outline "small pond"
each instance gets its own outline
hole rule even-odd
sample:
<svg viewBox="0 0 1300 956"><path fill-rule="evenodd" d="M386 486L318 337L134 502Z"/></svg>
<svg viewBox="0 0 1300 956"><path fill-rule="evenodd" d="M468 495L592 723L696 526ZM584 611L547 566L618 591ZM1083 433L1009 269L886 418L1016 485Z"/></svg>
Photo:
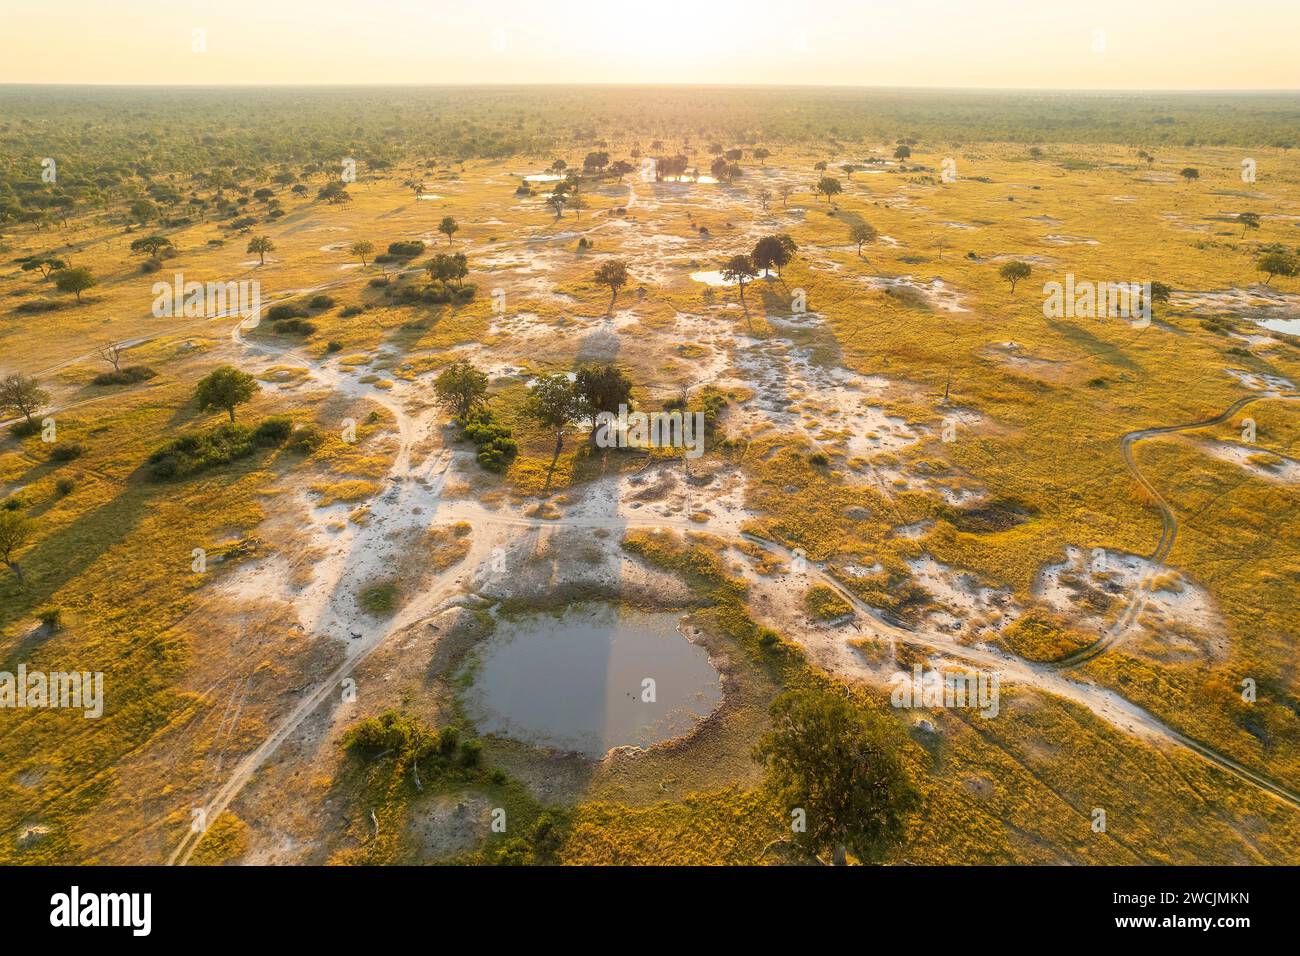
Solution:
<svg viewBox="0 0 1300 956"><path fill-rule="evenodd" d="M464 693L465 708L479 731L522 741L540 747L579 753L596 760L618 746L645 747L689 733L722 699L721 677L710 663L705 648L690 642L677 628L683 616L677 613L648 613L602 604L575 604L560 613L536 613L498 620L494 634L480 647L468 671L469 685ZM646 692L647 680L653 681L653 700Z"/></svg>

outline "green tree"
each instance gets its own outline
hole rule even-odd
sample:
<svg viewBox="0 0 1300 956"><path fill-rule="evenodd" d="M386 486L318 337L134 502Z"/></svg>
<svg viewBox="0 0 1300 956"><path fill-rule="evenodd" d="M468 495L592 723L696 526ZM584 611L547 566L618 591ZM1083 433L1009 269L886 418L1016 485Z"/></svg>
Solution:
<svg viewBox="0 0 1300 956"><path fill-rule="evenodd" d="M1180 176L1189 184L1193 181L1199 179L1199 170L1191 167L1186 167L1180 171Z"/></svg>
<svg viewBox="0 0 1300 956"><path fill-rule="evenodd" d="M252 376L232 366L220 366L197 384L195 396L200 410L205 411L218 409L227 411L232 424L235 420L235 410L237 406L248 402L259 389L257 382Z"/></svg>
<svg viewBox="0 0 1300 956"><path fill-rule="evenodd" d="M50 402L50 394L40 387L38 381L33 377L17 373L13 373L0 380L0 411L8 414L23 415L29 428L35 428L36 424L33 415Z"/></svg>
<svg viewBox="0 0 1300 956"><path fill-rule="evenodd" d="M78 303L82 303L82 293L95 286L99 283L88 268L81 267L59 270L54 276L56 288L62 292L75 294Z"/></svg>
<svg viewBox="0 0 1300 956"><path fill-rule="evenodd" d="M368 265L368 257L373 253L375 248L373 243L368 240L359 240L351 244L349 251L353 255L358 257L361 261L363 267Z"/></svg>
<svg viewBox="0 0 1300 956"><path fill-rule="evenodd" d="M818 182L816 186L816 191L822 194L829 202L835 195L842 193L842 186L837 178L829 176L824 176Z"/></svg>
<svg viewBox="0 0 1300 956"><path fill-rule="evenodd" d="M756 270L760 270L766 275L773 267L779 271L790 261L792 254L786 244L782 242L782 236L770 235L759 238L749 256Z"/></svg>
<svg viewBox="0 0 1300 956"><path fill-rule="evenodd" d="M893 153L894 158L901 161L910 158L912 154L911 149L905 145L899 145Z"/></svg>
<svg viewBox="0 0 1300 956"><path fill-rule="evenodd" d="M25 580L23 574L15 555L30 540L32 527L30 520L17 511L5 510L0 512L0 560L14 573L20 584Z"/></svg>
<svg viewBox="0 0 1300 956"><path fill-rule="evenodd" d="M735 255L723 265L721 271L723 279L730 282L736 282L739 288L742 306L745 302L744 293L745 283L757 277L758 271L750 255Z"/></svg>
<svg viewBox="0 0 1300 956"><path fill-rule="evenodd" d="M613 362L580 367L576 374L574 389L581 404L582 413L593 420L592 441L596 434L595 419L601 412L617 415L621 405L631 409L631 398L632 382Z"/></svg>
<svg viewBox="0 0 1300 956"><path fill-rule="evenodd" d="M1268 274L1265 284L1269 285L1275 276L1294 277L1300 269L1300 263L1295 256L1288 252L1280 251L1273 251L1260 256L1257 262L1257 269Z"/></svg>
<svg viewBox="0 0 1300 956"><path fill-rule="evenodd" d="M857 244L858 254L862 258L862 248L864 244L869 244L875 241L878 236L877 230L872 226L865 222L858 222L853 225L851 229L851 239Z"/></svg>
<svg viewBox="0 0 1300 956"><path fill-rule="evenodd" d="M462 253L448 254L438 253L425 265L432 278L446 282L455 282L459 288L468 271L467 257Z"/></svg>
<svg viewBox="0 0 1300 956"><path fill-rule="evenodd" d="M920 799L897 755L896 732L883 715L856 706L840 694L816 690L800 690L780 695L771 705L772 726L755 747L754 757L766 767L766 781L785 808L804 810L807 826L793 840L814 856L829 848L837 865L845 863L847 850L864 862L875 862L902 841L907 817L919 807Z"/></svg>
<svg viewBox="0 0 1300 956"><path fill-rule="evenodd" d="M582 403L572 382L563 374L558 373L534 379L523 405L524 414L538 425L554 432L556 441L552 464L553 468L562 447L564 432L583 416Z"/></svg>
<svg viewBox="0 0 1300 956"><path fill-rule="evenodd" d="M1259 214L1251 212L1244 212L1237 215L1237 219L1243 226L1242 238L1244 238L1248 229L1260 230L1261 226L1261 219Z"/></svg>
<svg viewBox="0 0 1300 956"><path fill-rule="evenodd" d="M151 201L144 199L140 199L131 203L128 209L128 212L131 218L141 223L149 222L158 218L159 213L158 207Z"/></svg>
<svg viewBox="0 0 1300 956"><path fill-rule="evenodd" d="M449 245L451 245L453 234L459 230L459 225L453 217L449 216L445 216L441 221L438 227L438 231L446 235L448 239Z"/></svg>
<svg viewBox="0 0 1300 956"><path fill-rule="evenodd" d="M999 270L999 274L1002 279L1010 283L1012 295L1014 294L1017 283L1031 274L1031 268L1029 264L1018 260L1005 263Z"/></svg>
<svg viewBox="0 0 1300 956"><path fill-rule="evenodd" d="M486 403L489 377L466 359L457 359L442 371L434 381L434 390L438 404L458 418L465 418L476 408Z"/></svg>
<svg viewBox="0 0 1300 956"><path fill-rule="evenodd" d="M37 256L29 259L21 265L22 271L40 271L44 279L48 279L53 272L67 268L67 264L65 260L50 256Z"/></svg>
<svg viewBox="0 0 1300 956"><path fill-rule="evenodd" d="M260 258L260 264L265 264L265 255L269 252L274 251L276 247L272 240L269 237L264 236L251 239L247 247L247 252L258 254Z"/></svg>
<svg viewBox="0 0 1300 956"><path fill-rule="evenodd" d="M160 253L173 246L172 239L156 234L132 240L130 247L132 252L140 252L148 254L151 258L156 259L160 258Z"/></svg>
<svg viewBox="0 0 1300 956"><path fill-rule="evenodd" d="M612 259L604 262L595 270L594 279L600 285L608 286L611 290L611 300L608 308L612 309L619 291L630 280L626 265L622 260Z"/></svg>
<svg viewBox="0 0 1300 956"><path fill-rule="evenodd" d="M349 202L352 198L346 189L345 184L339 181L331 181L321 188L318 192L318 198L325 200L328 204L341 204Z"/></svg>

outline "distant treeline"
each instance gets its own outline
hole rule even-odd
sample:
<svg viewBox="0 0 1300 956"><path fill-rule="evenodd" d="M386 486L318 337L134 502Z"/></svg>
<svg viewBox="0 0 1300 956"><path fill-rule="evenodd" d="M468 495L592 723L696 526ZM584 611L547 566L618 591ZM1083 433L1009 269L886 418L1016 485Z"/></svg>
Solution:
<svg viewBox="0 0 1300 956"><path fill-rule="evenodd" d="M42 158L57 157L60 185L110 188L125 178L146 179L210 169L334 163L346 155L375 168L409 159L452 161L561 151L605 142L677 149L714 141L737 146L814 142L831 148L910 141L945 145L980 141L1117 143L1139 148L1182 146L1289 147L1300 143L1300 95L1293 93L1085 93L738 87L537 87L193 88L0 86L0 186L39 181Z"/></svg>

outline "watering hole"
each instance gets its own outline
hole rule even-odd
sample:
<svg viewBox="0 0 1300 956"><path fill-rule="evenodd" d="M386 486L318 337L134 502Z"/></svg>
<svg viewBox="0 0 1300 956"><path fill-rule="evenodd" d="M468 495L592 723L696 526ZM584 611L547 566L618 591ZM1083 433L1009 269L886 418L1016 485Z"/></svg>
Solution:
<svg viewBox="0 0 1300 956"><path fill-rule="evenodd" d="M703 647L690 642L677 627L683 616L677 613L650 613L602 604L573 604L560 613L536 613L498 620L495 633L481 647L467 670L466 710L481 732L519 740L537 746L599 758L617 746L645 747L686 734L722 701L721 679Z"/></svg>

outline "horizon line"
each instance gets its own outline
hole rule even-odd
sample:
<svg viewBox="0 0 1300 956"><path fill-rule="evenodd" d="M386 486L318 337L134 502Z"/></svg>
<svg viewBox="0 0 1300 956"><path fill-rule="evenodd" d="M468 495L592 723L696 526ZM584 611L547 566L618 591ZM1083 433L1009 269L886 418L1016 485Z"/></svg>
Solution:
<svg viewBox="0 0 1300 956"><path fill-rule="evenodd" d="M0 81L0 90L9 88L181 90L352 89L527 89L538 88L643 89L679 88L688 89L756 89L847 90L893 92L1046 93L1075 94L1172 94L1206 95L1217 94L1300 95L1300 88L1225 87L1220 88L1166 87L1131 88L1087 87L960 86L902 86L832 83L738 83L681 81L595 82L557 82L535 81L502 82L484 81L443 82L270 83L145 83Z"/></svg>

